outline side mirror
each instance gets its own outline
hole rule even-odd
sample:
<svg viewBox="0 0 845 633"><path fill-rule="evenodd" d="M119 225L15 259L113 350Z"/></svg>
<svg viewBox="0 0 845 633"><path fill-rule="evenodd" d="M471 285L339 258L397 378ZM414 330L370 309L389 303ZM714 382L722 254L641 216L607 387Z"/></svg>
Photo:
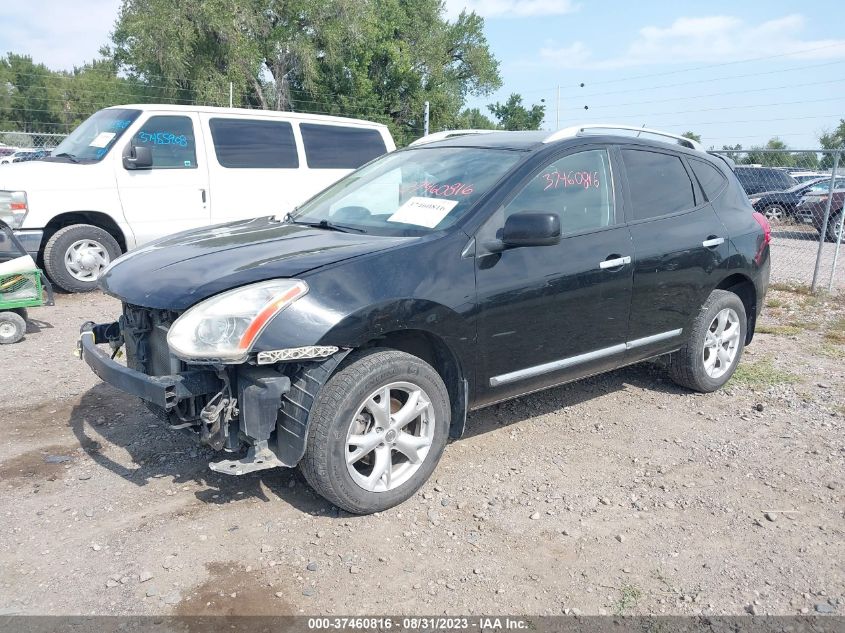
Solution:
<svg viewBox="0 0 845 633"><path fill-rule="evenodd" d="M522 212L508 216L502 234L502 242L505 248L532 246L541 246L557 244L560 240L561 232L559 215L552 213Z"/></svg>
<svg viewBox="0 0 845 633"><path fill-rule="evenodd" d="M130 143L123 152L123 167L128 170L147 169L153 166L152 154L150 148L142 146L136 146Z"/></svg>

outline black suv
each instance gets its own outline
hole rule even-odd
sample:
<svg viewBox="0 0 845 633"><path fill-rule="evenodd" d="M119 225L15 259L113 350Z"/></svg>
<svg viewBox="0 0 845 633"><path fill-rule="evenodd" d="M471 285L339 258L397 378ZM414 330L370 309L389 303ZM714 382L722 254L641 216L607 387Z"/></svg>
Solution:
<svg viewBox="0 0 845 633"><path fill-rule="evenodd" d="M780 191L788 190L798 184L798 181L793 178L789 173L781 169L773 168L745 166L736 166L735 173L743 188L748 196L763 192Z"/></svg>
<svg viewBox="0 0 845 633"><path fill-rule="evenodd" d="M378 158L321 193L284 218L257 218L174 235L129 253L112 264L99 280L103 291L123 301L123 313L115 323L83 325L79 343L82 357L103 380L148 402L172 427L192 430L204 445L241 454L209 465L215 471L233 474L298 464L317 493L350 512L367 513L386 509L410 497L431 475L449 438L461 437L470 410L661 355L669 355L669 373L678 384L703 392L715 391L731 377L754 330L769 278L769 230L765 218L755 213L726 161L683 145L622 136L567 131L473 134L431 140ZM111 359L125 345L127 367Z"/></svg>

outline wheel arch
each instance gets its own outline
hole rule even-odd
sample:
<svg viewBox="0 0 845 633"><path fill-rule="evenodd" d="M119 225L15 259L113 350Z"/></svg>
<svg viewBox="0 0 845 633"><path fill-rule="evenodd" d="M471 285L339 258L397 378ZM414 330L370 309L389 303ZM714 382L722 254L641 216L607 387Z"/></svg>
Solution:
<svg viewBox="0 0 845 633"><path fill-rule="evenodd" d="M390 332L371 339L360 348L384 347L405 352L421 359L433 367L442 378L449 392L451 411L450 438L461 438L465 428L468 405L468 381L458 356L443 338L429 331L417 329L404 329Z"/></svg>
<svg viewBox="0 0 845 633"><path fill-rule="evenodd" d="M746 339L745 344L747 345L752 341L757 318L757 304L758 292L756 286L750 277L741 273L734 273L724 278L715 286L714 290L725 290L737 295L743 303L746 312L747 322Z"/></svg>
<svg viewBox="0 0 845 633"><path fill-rule="evenodd" d="M125 235L115 220L108 214L103 212L86 210L64 212L58 214L51 219L45 227L39 254L39 258L43 258L43 250L50 239L56 232L65 227L77 224L89 224L105 230L115 239L123 252L127 252L127 243Z"/></svg>

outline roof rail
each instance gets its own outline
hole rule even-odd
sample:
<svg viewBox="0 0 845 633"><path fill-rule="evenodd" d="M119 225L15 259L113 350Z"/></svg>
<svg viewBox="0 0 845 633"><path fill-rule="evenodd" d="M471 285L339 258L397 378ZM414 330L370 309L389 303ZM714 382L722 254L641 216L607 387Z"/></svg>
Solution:
<svg viewBox="0 0 845 633"><path fill-rule="evenodd" d="M446 139L457 136L492 133L497 130L473 129L460 129L458 130L450 130L438 132L424 136L410 143L409 146L416 146Z"/></svg>
<svg viewBox="0 0 845 633"><path fill-rule="evenodd" d="M567 127L559 130L544 139L543 143L549 143L565 139L579 136L583 136L586 131L591 130L623 130L633 132L640 134L649 134L674 139L680 144L688 148L700 151L705 151L704 145L692 139L679 135L668 132L658 130L633 126L616 124L586 124L584 125Z"/></svg>

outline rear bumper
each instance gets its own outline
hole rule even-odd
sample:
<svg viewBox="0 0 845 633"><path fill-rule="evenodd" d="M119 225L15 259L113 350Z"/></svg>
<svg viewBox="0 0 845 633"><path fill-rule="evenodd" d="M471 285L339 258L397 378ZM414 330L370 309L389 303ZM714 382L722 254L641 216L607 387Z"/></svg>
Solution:
<svg viewBox="0 0 845 633"><path fill-rule="evenodd" d="M139 397L168 411L175 407L180 400L203 395L219 393L223 386L223 382L213 370L190 370L175 375L159 376L150 376L117 363L103 350L97 347L97 343L106 343L105 332L109 327L117 327L117 323L98 325L87 323L82 326L78 344L80 356L93 372L105 382L129 394Z"/></svg>
<svg viewBox="0 0 845 633"><path fill-rule="evenodd" d="M39 229L21 229L19 230L13 230L15 237L20 241L27 253L36 259L40 251L40 247L43 239L44 231Z"/></svg>

